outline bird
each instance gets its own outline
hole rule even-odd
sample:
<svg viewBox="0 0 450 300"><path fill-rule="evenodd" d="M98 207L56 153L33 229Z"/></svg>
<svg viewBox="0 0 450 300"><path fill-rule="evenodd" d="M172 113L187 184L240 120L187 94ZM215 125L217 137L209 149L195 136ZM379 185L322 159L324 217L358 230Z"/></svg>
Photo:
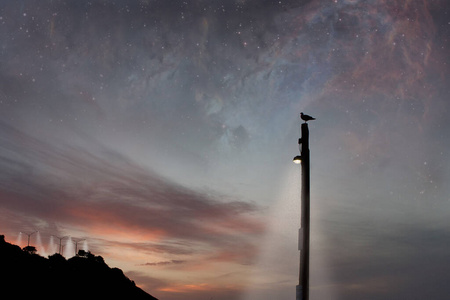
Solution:
<svg viewBox="0 0 450 300"><path fill-rule="evenodd" d="M300 114L301 119L305 121L305 124L307 121L314 120L315 120L315 118L305 114L304 115L302 111Z"/></svg>

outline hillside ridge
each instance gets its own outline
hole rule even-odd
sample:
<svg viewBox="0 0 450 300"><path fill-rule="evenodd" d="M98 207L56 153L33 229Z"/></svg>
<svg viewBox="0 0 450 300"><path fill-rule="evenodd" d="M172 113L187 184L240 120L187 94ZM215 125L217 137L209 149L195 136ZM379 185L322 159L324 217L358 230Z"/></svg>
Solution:
<svg viewBox="0 0 450 300"><path fill-rule="evenodd" d="M0 269L2 281L1 293L13 299L27 299L31 296L35 299L59 299L68 295L70 299L119 299L158 300L136 286L134 282L124 275L123 271L117 268L111 268L106 264L101 256L96 256L88 252L80 251L80 255L67 259L58 253L45 258L34 253L33 247L26 247L22 249L16 245L6 242L4 236L0 234Z"/></svg>

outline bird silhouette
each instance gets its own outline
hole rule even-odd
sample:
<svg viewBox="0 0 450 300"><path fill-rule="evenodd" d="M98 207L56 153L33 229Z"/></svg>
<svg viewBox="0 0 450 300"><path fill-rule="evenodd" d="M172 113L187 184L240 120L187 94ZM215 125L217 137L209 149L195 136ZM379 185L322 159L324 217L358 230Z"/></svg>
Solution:
<svg viewBox="0 0 450 300"><path fill-rule="evenodd" d="M305 114L302 112L300 114L301 119L305 121L305 124L307 121L314 120L315 120L315 118Z"/></svg>

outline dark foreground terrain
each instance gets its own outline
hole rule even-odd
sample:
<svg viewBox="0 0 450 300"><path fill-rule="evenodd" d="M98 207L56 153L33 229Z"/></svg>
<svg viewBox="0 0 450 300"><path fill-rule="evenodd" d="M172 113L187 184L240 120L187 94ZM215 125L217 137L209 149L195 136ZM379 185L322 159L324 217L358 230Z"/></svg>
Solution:
<svg viewBox="0 0 450 300"><path fill-rule="evenodd" d="M46 258L35 254L32 247L22 249L18 246L6 242L3 235L0 235L0 299L109 299L123 299L152 300L156 299L139 288L117 268L110 268L100 256L96 256L88 252L71 258L67 260L59 254L55 254Z"/></svg>

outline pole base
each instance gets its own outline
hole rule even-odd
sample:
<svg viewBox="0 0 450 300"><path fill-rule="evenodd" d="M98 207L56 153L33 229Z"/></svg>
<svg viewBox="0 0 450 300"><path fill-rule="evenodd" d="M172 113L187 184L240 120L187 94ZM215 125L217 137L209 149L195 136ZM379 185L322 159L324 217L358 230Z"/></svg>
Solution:
<svg viewBox="0 0 450 300"><path fill-rule="evenodd" d="M303 290L301 285L297 285L296 288L296 300L303 300L302 297L302 290Z"/></svg>

